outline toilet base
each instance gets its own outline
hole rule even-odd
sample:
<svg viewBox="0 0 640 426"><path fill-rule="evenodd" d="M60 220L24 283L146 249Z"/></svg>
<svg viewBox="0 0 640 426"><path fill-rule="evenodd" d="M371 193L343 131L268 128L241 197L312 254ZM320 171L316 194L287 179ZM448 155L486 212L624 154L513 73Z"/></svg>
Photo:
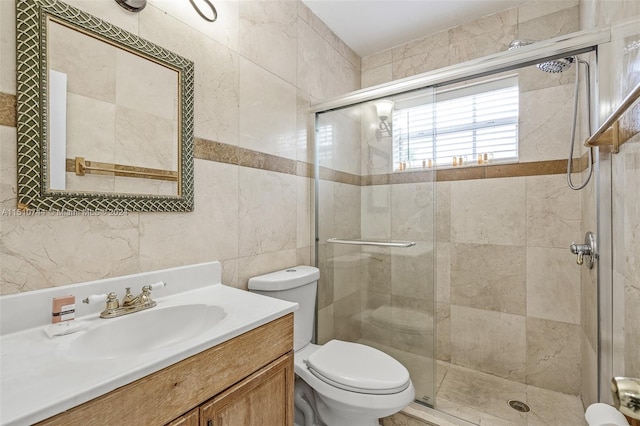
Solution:
<svg viewBox="0 0 640 426"><path fill-rule="evenodd" d="M316 392L302 379L296 376L295 387L295 426L380 426L379 419L375 418L366 417L367 412L358 410L334 400L326 400L326 398Z"/></svg>

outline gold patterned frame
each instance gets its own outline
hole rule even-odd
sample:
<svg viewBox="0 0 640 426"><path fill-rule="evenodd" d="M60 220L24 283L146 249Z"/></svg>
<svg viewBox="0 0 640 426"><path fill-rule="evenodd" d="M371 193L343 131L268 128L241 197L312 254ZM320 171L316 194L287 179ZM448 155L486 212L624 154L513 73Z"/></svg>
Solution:
<svg viewBox="0 0 640 426"><path fill-rule="evenodd" d="M17 52L17 86L18 208L40 211L82 210L87 211L193 211L194 190L193 135L194 65L191 61L100 19L57 0L16 0ZM49 17L133 53L178 71L181 97L179 116L181 120L181 130L179 172L180 177L178 195L174 196L104 193L56 192L48 189L47 156L47 109L47 35L46 22Z"/></svg>

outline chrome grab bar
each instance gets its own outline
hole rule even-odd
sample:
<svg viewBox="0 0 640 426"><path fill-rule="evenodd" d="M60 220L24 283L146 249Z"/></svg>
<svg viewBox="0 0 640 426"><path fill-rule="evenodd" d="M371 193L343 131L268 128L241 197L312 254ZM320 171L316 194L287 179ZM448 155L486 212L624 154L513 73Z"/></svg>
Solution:
<svg viewBox="0 0 640 426"><path fill-rule="evenodd" d="M397 247L406 248L411 247L416 245L416 243L411 241L396 241L388 240L390 241L374 240L366 240L348 239L328 238L327 243L345 244L352 245L367 245L371 246L392 247Z"/></svg>

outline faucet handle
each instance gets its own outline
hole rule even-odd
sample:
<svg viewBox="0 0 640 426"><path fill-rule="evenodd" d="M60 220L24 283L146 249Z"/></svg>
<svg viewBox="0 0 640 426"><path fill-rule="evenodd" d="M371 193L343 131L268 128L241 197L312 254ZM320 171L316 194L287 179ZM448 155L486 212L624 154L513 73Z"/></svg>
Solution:
<svg viewBox="0 0 640 426"><path fill-rule="evenodd" d="M105 294L93 294L95 295L91 295L81 301L84 303L87 304L92 304L102 302L107 300L107 295Z"/></svg>
<svg viewBox="0 0 640 426"><path fill-rule="evenodd" d="M144 287L148 287L149 291L154 290L165 287L168 284L164 283L166 282L160 281L159 282L151 284Z"/></svg>

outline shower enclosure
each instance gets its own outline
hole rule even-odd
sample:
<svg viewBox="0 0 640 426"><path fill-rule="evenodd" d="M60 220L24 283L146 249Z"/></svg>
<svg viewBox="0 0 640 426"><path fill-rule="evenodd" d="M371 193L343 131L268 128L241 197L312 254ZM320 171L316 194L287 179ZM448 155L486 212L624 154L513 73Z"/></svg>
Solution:
<svg viewBox="0 0 640 426"><path fill-rule="evenodd" d="M568 249L570 242L581 238L580 195L566 188L566 154L570 136L575 66L555 75L542 71L535 64L578 55L595 65L594 47L607 41L606 34L592 32L539 43L353 93L312 106L315 129L315 163L316 263L320 270L316 340L321 344L332 339L360 342L388 353L406 366L416 389L416 402L473 422L492 419L527 425L526 414L514 410L525 406L521 401L547 400L548 392L563 393L564 403L581 408L579 376L582 330L580 307L571 304L580 297L580 274ZM573 153L576 173L586 168L587 151ZM583 109L577 126L584 128L588 120ZM491 389L492 395L478 395L484 389ZM495 396L504 390L505 402Z"/></svg>

